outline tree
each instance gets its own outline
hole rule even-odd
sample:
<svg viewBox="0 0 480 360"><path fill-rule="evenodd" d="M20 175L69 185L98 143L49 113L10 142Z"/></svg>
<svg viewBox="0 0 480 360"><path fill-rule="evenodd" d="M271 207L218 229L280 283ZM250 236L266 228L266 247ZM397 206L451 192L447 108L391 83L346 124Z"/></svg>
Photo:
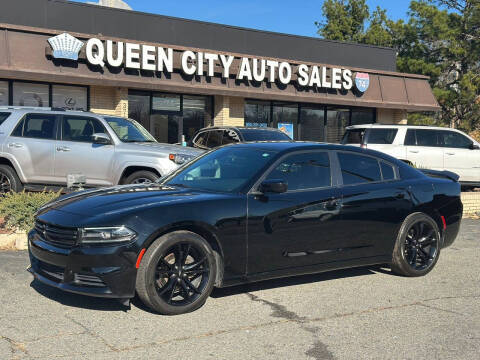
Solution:
<svg viewBox="0 0 480 360"><path fill-rule="evenodd" d="M468 131L480 128L480 0L420 0L411 2L408 21L399 20L395 22L389 19L385 10L378 7L371 14L364 0L327 0L323 7L324 23L316 23L320 36L334 40L349 41L392 47L397 51L397 71L426 75L430 77L430 83L442 109L433 119L434 123L458 127ZM432 117L421 114L413 114L409 117L410 121L432 123ZM343 16L356 17L347 21L341 19ZM362 8L362 12L351 11L354 8Z"/></svg>

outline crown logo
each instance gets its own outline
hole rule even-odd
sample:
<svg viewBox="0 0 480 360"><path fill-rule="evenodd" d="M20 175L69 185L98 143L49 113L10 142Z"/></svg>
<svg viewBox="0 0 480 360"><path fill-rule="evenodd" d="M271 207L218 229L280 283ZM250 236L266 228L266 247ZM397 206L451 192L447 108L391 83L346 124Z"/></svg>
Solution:
<svg viewBox="0 0 480 360"><path fill-rule="evenodd" d="M80 51L84 44L83 42L77 39L68 33L64 33L57 36L47 39L53 50L53 57L59 59L78 60L78 55Z"/></svg>

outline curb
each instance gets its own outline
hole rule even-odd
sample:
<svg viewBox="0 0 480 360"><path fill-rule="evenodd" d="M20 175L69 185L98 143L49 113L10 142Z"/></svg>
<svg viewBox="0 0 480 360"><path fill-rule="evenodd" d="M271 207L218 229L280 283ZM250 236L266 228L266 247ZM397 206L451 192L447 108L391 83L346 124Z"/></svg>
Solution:
<svg viewBox="0 0 480 360"><path fill-rule="evenodd" d="M6 234L0 234L0 249L21 250L27 250L28 246L28 240L27 233L22 231L16 231Z"/></svg>

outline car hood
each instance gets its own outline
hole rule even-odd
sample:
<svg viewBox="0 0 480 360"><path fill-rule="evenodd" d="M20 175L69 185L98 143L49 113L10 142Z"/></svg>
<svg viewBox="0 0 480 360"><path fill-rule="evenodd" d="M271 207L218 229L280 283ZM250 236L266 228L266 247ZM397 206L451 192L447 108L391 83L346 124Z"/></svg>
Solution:
<svg viewBox="0 0 480 360"><path fill-rule="evenodd" d="M148 185L140 184L138 185L126 185L100 189L83 191L63 196L45 205L38 211L37 216L41 216L46 213L53 210L87 217L94 216L105 216L123 213L133 210L139 210L146 207L189 201L200 196L209 196L213 195L189 189L157 184L150 184Z"/></svg>
<svg viewBox="0 0 480 360"><path fill-rule="evenodd" d="M122 147L128 148L128 150L157 153L159 152L166 153L182 154L194 156L194 157L198 156L204 152L204 150L199 149L191 147L182 146L173 144L158 143L150 142L142 142L138 143L123 143Z"/></svg>

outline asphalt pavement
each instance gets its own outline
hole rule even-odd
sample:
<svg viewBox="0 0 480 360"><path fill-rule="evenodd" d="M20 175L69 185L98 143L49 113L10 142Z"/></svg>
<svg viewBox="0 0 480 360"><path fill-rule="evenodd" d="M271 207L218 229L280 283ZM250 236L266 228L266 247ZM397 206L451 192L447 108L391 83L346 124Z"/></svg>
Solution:
<svg viewBox="0 0 480 360"><path fill-rule="evenodd" d="M215 290L204 307L195 312L180 316L168 317L150 313L136 300L128 312L114 300L98 299L64 293L35 282L25 270L28 264L27 252L0 252L0 359L199 359L409 359L480 359L480 220L464 220L459 237L451 247L443 250L435 269L424 278L406 278L392 275L388 268L377 267L353 269L263 282L249 285Z"/></svg>

